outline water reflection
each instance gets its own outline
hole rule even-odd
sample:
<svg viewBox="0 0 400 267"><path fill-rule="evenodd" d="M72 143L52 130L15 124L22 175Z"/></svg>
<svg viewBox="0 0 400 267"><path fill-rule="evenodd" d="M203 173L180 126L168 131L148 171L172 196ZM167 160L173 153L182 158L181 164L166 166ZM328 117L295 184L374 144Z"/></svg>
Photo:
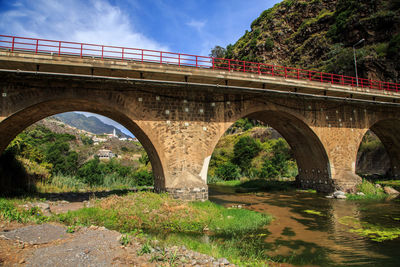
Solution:
<svg viewBox="0 0 400 267"><path fill-rule="evenodd" d="M375 242L350 232L351 227L340 223L340 218L348 216L357 220L387 227L400 227L400 221L392 218L400 218L400 206L398 201L392 201L381 203L360 203L343 200L327 199L322 195L295 191L268 193L236 193L230 188L219 186L210 186L210 200L224 206L241 205L245 208L261 212L265 212L273 215L276 219L268 226L268 236L259 238L260 242L256 245L258 250L262 250L269 257L277 261L303 265L330 266L400 266L400 260L396 253L400 247L400 240L385 241L381 243Z"/></svg>

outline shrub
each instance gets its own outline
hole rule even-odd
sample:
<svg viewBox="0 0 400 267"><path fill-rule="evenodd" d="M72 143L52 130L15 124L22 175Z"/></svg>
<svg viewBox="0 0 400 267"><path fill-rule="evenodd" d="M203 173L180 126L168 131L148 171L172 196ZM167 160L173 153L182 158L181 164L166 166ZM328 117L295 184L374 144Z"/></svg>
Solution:
<svg viewBox="0 0 400 267"><path fill-rule="evenodd" d="M154 183L153 174L146 171L142 170L144 171L139 171L133 174L133 178L137 186L152 186Z"/></svg>
<svg viewBox="0 0 400 267"><path fill-rule="evenodd" d="M259 174L259 177L262 178L275 178L279 176L279 172L278 171L272 163L271 160L267 160L269 159L265 160L262 166L262 168Z"/></svg>
<svg viewBox="0 0 400 267"><path fill-rule="evenodd" d="M274 43L272 39L268 37L267 37L265 41L265 42L264 46L267 51L271 51L274 47Z"/></svg>
<svg viewBox="0 0 400 267"><path fill-rule="evenodd" d="M244 136L246 137L241 137L238 142L234 145L234 156L232 160L232 163L234 163L239 166L241 170L244 174L248 174L248 172L251 167L251 162L254 157L261 151L261 146L259 141L252 138L248 136Z"/></svg>
<svg viewBox="0 0 400 267"><path fill-rule="evenodd" d="M99 185L103 183L103 175L99 166L100 165L100 161L98 157L96 157L92 160L90 160L80 167L77 173L77 177L82 181L85 183L89 184L91 186L95 185Z"/></svg>
<svg viewBox="0 0 400 267"><path fill-rule="evenodd" d="M230 162L227 162L223 164L218 166L215 171L215 175L219 178L223 179L224 180L234 180L239 178L240 176L239 169L238 171L238 166Z"/></svg>
<svg viewBox="0 0 400 267"><path fill-rule="evenodd" d="M397 34L390 40L387 51L387 56L390 57L398 57L400 49L400 34Z"/></svg>

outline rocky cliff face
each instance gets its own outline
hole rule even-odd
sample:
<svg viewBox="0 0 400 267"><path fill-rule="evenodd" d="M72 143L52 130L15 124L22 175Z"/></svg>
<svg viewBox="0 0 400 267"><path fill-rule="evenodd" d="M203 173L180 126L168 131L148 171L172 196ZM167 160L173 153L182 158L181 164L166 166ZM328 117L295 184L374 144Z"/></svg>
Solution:
<svg viewBox="0 0 400 267"><path fill-rule="evenodd" d="M373 79L398 82L400 75L400 0L285 0L270 9L264 11L251 25L251 31L247 31L234 45L227 45L225 56L229 58L309 69L346 75L355 76L353 57L353 45L362 39L366 40L357 47L358 71L359 77Z"/></svg>

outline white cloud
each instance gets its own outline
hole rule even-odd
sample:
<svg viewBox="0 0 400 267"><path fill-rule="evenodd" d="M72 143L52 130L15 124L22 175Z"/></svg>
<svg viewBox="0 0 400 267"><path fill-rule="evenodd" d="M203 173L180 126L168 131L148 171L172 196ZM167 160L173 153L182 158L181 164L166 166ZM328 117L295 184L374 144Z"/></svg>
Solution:
<svg viewBox="0 0 400 267"><path fill-rule="evenodd" d="M11 35L26 37L32 37L100 44L142 48L160 50L168 50L168 48L148 38L131 24L129 14L120 8L111 4L106 0L91 0L87 1L71 0L21 0L14 3L13 9L0 13L0 32ZM129 12L134 13L134 9Z"/></svg>
<svg viewBox="0 0 400 267"><path fill-rule="evenodd" d="M187 25L194 28L198 31L200 32L204 27L206 25L206 21L202 21L194 20L193 19L189 22L185 24Z"/></svg>

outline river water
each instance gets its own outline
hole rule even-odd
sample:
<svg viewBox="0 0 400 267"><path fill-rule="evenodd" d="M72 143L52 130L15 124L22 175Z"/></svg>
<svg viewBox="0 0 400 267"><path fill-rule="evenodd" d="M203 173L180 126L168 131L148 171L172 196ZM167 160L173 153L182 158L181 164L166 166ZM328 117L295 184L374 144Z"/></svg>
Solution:
<svg viewBox="0 0 400 267"><path fill-rule="evenodd" d="M228 207L242 204L243 208L270 214L275 218L263 234L259 234L259 242L255 242L255 249L267 257L279 262L288 262L296 265L319 266L400 266L400 238L378 242L351 232L351 225L344 223L343 219L348 218L353 222L360 222L387 228L400 228L400 199L395 199L377 202L366 202L332 199L327 199L324 195L299 191L256 193L236 193L233 188L221 186L209 185L210 201Z"/></svg>

